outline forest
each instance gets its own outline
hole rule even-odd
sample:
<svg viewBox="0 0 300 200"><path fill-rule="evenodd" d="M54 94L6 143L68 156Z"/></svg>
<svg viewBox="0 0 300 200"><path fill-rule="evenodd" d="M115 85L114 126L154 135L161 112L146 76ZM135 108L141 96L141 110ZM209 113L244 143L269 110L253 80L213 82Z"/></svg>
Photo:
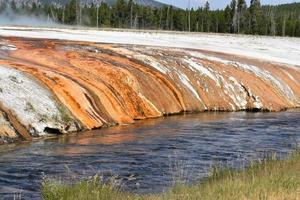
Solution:
<svg viewBox="0 0 300 200"><path fill-rule="evenodd" d="M49 4L43 4L34 2L30 3L24 3L18 4L13 0L8 3L3 1L0 5L0 13L6 13L8 8L18 15L45 16L49 20L62 24L106 28L144 29L155 30L185 31L196 32L232 33L239 34L267 35L274 36L283 36L300 37L300 3L285 4L276 6L266 5L262 6L260 0L252 0L248 6L245 0L232 0L230 4L223 9L219 10L212 10L208 1L203 7L187 9L182 9L167 5L156 7L145 6L137 4L132 0L117 0L115 4L111 5L103 2L99 4L94 3L88 4L81 3L80 0L69 0L65 5Z"/></svg>

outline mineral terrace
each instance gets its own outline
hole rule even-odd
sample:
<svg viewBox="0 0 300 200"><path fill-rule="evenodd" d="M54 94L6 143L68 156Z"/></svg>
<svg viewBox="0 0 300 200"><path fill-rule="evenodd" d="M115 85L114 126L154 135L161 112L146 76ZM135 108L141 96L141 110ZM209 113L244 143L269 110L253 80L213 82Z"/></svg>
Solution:
<svg viewBox="0 0 300 200"><path fill-rule="evenodd" d="M130 124L137 120L145 119L186 112L223 111L278 111L286 109L300 107L300 71L297 66L231 54L212 51L181 48L120 44L113 44L47 39L35 39L15 37L0 37L0 144L20 140L31 140L36 137L52 134L61 134L105 127L121 124Z"/></svg>

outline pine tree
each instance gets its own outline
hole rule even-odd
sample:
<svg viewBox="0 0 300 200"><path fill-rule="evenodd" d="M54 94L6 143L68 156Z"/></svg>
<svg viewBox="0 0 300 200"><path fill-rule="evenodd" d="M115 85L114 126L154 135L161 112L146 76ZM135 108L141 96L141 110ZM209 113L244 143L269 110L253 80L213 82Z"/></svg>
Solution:
<svg viewBox="0 0 300 200"><path fill-rule="evenodd" d="M76 24L77 22L77 4L78 4L77 0L72 0L66 5L66 9L65 18L67 23L70 24Z"/></svg>
<svg viewBox="0 0 300 200"><path fill-rule="evenodd" d="M300 37L300 20L299 18L296 22L295 32L295 36L298 37Z"/></svg>
<svg viewBox="0 0 300 200"><path fill-rule="evenodd" d="M98 15L97 11L98 13L97 5L93 3L92 4L88 10L88 14L90 22L91 27L92 26L94 26L98 27L98 22L100 22L96 20L98 20Z"/></svg>
<svg viewBox="0 0 300 200"><path fill-rule="evenodd" d="M276 26L275 15L274 10L272 7L270 11L270 17L269 15L270 21L270 35L275 36L276 34Z"/></svg>
<svg viewBox="0 0 300 200"><path fill-rule="evenodd" d="M225 32L229 32L230 34L231 30L232 24L231 9L230 6L227 5L224 11L224 15L225 25L226 29L225 27Z"/></svg>
<svg viewBox="0 0 300 200"><path fill-rule="evenodd" d="M6 10L7 8L7 3L3 2L0 2L0 14Z"/></svg>
<svg viewBox="0 0 300 200"><path fill-rule="evenodd" d="M282 21L282 35L283 37L286 36L286 17L284 13Z"/></svg>
<svg viewBox="0 0 300 200"><path fill-rule="evenodd" d="M236 33L237 31L237 23L238 25L237 20L237 4L236 0L232 0L230 4L230 9L231 25L230 32L232 33Z"/></svg>
<svg viewBox="0 0 300 200"><path fill-rule="evenodd" d="M208 1L207 0L204 8L204 12L203 10L204 14L204 31L206 32L210 32L211 19L210 18L210 5Z"/></svg>
<svg viewBox="0 0 300 200"><path fill-rule="evenodd" d="M128 19L127 19L129 23L129 27L132 28L133 28L133 18L134 14L133 11L133 7L134 5L133 0L129 0L127 6L127 11L126 11L128 14Z"/></svg>
<svg viewBox="0 0 300 200"><path fill-rule="evenodd" d="M236 17L237 29L237 33L243 32L247 23L246 24L246 19L247 5L245 1L246 0L238 0L237 6Z"/></svg>
<svg viewBox="0 0 300 200"><path fill-rule="evenodd" d="M13 11L17 11L17 9L16 2L13 0L10 2L10 7L12 10Z"/></svg>
<svg viewBox="0 0 300 200"><path fill-rule="evenodd" d="M117 0L117 1L113 7L113 23L115 26L115 27L119 28L123 28L125 26L126 16L125 14L126 10L126 4L124 0Z"/></svg>
<svg viewBox="0 0 300 200"><path fill-rule="evenodd" d="M35 14L36 12L37 14L37 8L38 10L37 5L34 1L31 6L31 11L30 12Z"/></svg>
<svg viewBox="0 0 300 200"><path fill-rule="evenodd" d="M31 3L19 0L5 1L0 1L0 13L6 13L7 8L11 8L17 13L34 15L38 16L43 15L51 19L64 24L74 24L97 27L139 28L186 31L221 32L255 34L291 36L300 36L300 3L289 4L277 6L261 6L259 0L251 0L251 4L248 10L245 0L232 0L230 4L223 10L211 10L208 0L204 7L200 7L195 10L193 8L187 10L175 8L171 6L157 7L150 7L137 4L135 0L116 0L116 2L112 7L105 3L98 4L99 0L89 0L95 3L79 4L87 0L69 0L65 6L58 6L51 3L39 5L34 1Z"/></svg>
<svg viewBox="0 0 300 200"><path fill-rule="evenodd" d="M253 34L257 34L261 33L261 27L260 20L262 19L261 6L260 0L251 0L250 7L250 15L251 33Z"/></svg>
<svg viewBox="0 0 300 200"><path fill-rule="evenodd" d="M112 26L111 19L111 10L109 6L105 3L102 2L98 10L99 24L100 27L110 27Z"/></svg>

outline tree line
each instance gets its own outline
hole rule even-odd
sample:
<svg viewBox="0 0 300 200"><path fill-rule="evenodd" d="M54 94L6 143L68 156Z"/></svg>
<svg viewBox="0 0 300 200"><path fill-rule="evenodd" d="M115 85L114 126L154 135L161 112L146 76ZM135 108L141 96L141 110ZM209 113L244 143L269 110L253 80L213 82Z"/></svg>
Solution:
<svg viewBox="0 0 300 200"><path fill-rule="evenodd" d="M203 7L187 9L186 10L167 5L160 7L154 7L139 5L132 0L117 0L115 4L111 5L104 2L100 3L83 4L78 0L70 0L66 5L44 4L39 4L35 2L18 4L13 0L8 3L1 3L0 8L0 13L5 11L9 7L15 13L38 16L43 15L48 19L62 24L77 25L105 28L151 29L156 30L186 31L197 32L204 32L227 33L246 34L263 35L300 37L300 3L295 3L276 6L262 6L260 0L252 0L248 6L245 0L232 0L230 4L224 9L220 10L211 10L209 3L208 1Z"/></svg>

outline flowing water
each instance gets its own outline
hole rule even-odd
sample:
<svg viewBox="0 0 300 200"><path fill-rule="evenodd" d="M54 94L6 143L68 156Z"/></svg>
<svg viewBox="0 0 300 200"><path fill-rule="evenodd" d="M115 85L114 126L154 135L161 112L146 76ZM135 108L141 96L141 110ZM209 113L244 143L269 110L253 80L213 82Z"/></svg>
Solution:
<svg viewBox="0 0 300 200"><path fill-rule="evenodd" d="M39 189L44 176L69 180L74 178L78 179L100 174L106 179L112 177L121 182L124 190L140 193L146 193L161 192L165 190L177 179L185 180L189 182L202 180L209 175L210 170L213 165L229 165L237 168L242 167L250 162L264 157L273 153L284 156L299 146L300 142L300 109L277 113L247 113L243 112L233 113L210 113L194 114L141 121L133 125L116 127L88 132L81 134L41 140L35 142L0 146L0 199L11 199L16 193L21 193L24 199L40 199Z"/></svg>

